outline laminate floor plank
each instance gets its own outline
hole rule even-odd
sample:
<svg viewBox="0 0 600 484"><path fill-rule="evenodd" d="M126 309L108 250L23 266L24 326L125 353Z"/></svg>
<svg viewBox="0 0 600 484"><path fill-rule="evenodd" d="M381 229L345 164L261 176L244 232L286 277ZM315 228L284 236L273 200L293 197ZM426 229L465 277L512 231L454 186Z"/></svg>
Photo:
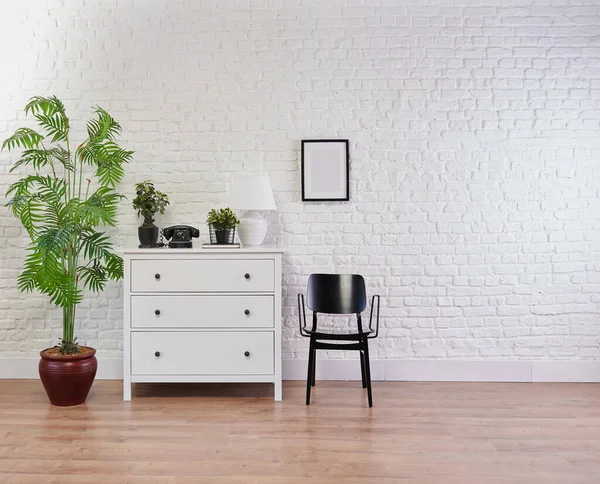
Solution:
<svg viewBox="0 0 600 484"><path fill-rule="evenodd" d="M135 385L132 402L122 402L122 384L118 381L96 381L86 404L72 408L51 407L38 380L0 380L0 483L178 483L294 483L298 482L376 484L397 483L502 484L506 483L549 484L600 484L600 384L456 383L374 382L374 408L368 409L365 393L357 382L317 382L310 407L304 404L304 382L284 382L284 402L273 402L271 384L151 384Z"/></svg>

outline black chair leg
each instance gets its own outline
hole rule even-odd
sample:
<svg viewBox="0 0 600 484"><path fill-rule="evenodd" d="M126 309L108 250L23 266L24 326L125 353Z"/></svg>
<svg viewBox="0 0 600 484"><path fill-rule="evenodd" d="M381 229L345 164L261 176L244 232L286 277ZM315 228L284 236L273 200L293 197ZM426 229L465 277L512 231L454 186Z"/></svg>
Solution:
<svg viewBox="0 0 600 484"><path fill-rule="evenodd" d="M365 374L365 368L364 355L362 350L360 351L359 352L360 356L361 370L362 388L366 388L367 386Z"/></svg>
<svg viewBox="0 0 600 484"><path fill-rule="evenodd" d="M367 384L368 401L369 407L372 407L372 393L371 382L370 365L368 347L368 338L365 336L363 339L364 353L365 369L365 373Z"/></svg>
<svg viewBox="0 0 600 484"><path fill-rule="evenodd" d="M314 387L316 383L316 350L317 349L313 350L313 361L312 366L311 385Z"/></svg>
<svg viewBox="0 0 600 484"><path fill-rule="evenodd" d="M307 376L307 384L306 401L306 405L310 405L310 401L312 381L313 370L314 360L313 361L315 351L314 346L315 339L311 336L310 340Z"/></svg>

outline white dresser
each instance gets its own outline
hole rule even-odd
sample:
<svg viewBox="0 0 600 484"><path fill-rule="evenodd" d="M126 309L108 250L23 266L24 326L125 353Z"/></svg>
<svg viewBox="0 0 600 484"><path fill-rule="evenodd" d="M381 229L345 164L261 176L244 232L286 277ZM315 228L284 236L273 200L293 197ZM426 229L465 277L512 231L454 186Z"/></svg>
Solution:
<svg viewBox="0 0 600 484"><path fill-rule="evenodd" d="M281 352L281 263L282 249L258 247L231 249L135 249L123 251L125 275L124 280L124 400L131 400L131 384L138 382L273 382L275 401L282 400Z"/></svg>

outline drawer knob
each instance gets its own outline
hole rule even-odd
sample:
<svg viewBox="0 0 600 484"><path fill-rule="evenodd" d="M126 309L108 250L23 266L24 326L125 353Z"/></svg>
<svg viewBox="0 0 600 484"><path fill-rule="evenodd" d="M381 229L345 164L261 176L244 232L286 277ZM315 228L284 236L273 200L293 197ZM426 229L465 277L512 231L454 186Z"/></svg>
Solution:
<svg viewBox="0 0 600 484"><path fill-rule="evenodd" d="M155 277L156 280L159 280L160 278L160 274L158 273L156 273L154 277Z"/></svg>
<svg viewBox="0 0 600 484"><path fill-rule="evenodd" d="M248 279L246 280L250 279L250 275L249 273L245 273L244 277L246 278L244 279Z"/></svg>
<svg viewBox="0 0 600 484"><path fill-rule="evenodd" d="M248 309L247 308L244 312L245 315L249 315L250 314L250 310Z"/></svg>
<svg viewBox="0 0 600 484"><path fill-rule="evenodd" d="M161 356L161 353L158 351L157 350L154 354L157 358Z"/></svg>
<svg viewBox="0 0 600 484"><path fill-rule="evenodd" d="M155 315L159 316L161 313L162 312L158 309L156 309L154 313L155 313Z"/></svg>
<svg viewBox="0 0 600 484"><path fill-rule="evenodd" d="M245 357L249 357L250 356L250 352L249 351L245 351L244 354Z"/></svg>

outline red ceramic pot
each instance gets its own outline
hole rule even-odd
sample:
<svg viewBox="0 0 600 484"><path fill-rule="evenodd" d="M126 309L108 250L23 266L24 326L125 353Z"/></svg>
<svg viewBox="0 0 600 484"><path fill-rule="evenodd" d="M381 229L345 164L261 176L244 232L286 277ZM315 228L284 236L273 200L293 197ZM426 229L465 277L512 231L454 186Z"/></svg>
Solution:
<svg viewBox="0 0 600 484"><path fill-rule="evenodd" d="M81 354L67 355L57 354L56 348L49 348L40 352L39 372L41 380L51 403L57 406L71 406L84 403L94 380L97 368L96 350L89 347L81 347Z"/></svg>

